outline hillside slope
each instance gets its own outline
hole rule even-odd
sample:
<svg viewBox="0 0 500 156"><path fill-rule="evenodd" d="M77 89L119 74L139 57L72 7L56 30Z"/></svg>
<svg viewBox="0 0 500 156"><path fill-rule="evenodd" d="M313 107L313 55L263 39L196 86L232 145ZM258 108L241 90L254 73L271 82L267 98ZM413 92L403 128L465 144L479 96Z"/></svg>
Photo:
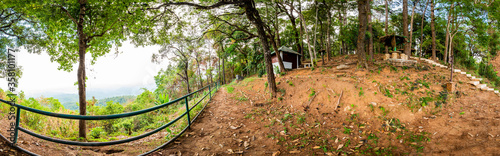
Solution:
<svg viewBox="0 0 500 156"><path fill-rule="evenodd" d="M500 150L500 130L499 97L492 92L480 91L468 83L468 78L462 75L454 76L457 92L453 93L445 93L443 86L449 79L449 71L422 63L418 68L403 68L381 63L368 70L357 70L352 66L345 70L338 70L334 67L342 62L349 64L354 63L355 55L336 59L330 64L325 64L334 68L320 67L313 71L309 69L292 70L285 75L277 78L279 92L276 99L270 99L265 86L265 78L252 77L228 85L218 93L198 123L195 123L189 135L181 138L177 144L171 145L155 154L220 155L243 153L251 155L327 155L350 154L392 154L396 155L435 154L441 155L458 154L472 155L495 154ZM340 99L339 107L335 107Z"/></svg>

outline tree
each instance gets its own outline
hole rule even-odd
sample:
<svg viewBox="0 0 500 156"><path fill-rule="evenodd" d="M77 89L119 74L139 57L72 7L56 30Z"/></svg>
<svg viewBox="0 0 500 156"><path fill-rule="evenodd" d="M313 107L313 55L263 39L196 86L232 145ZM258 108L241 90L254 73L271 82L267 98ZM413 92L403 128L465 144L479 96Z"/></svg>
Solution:
<svg viewBox="0 0 500 156"><path fill-rule="evenodd" d="M389 19L388 18L388 9L389 11L388 4L388 0L384 0L385 2L385 34L388 35L388 23ZM385 46L385 53L388 53L389 51L387 46Z"/></svg>
<svg viewBox="0 0 500 156"><path fill-rule="evenodd" d="M403 34L406 39L409 40L408 29L408 0L403 0ZM409 43L405 42L404 47L404 54L408 55L409 57L411 54L411 48Z"/></svg>
<svg viewBox="0 0 500 156"><path fill-rule="evenodd" d="M368 66L366 62L366 57L364 43L365 35L367 27L367 19L368 15L367 10L369 4L369 0L358 0L358 13L359 27L359 31L357 39L357 48L356 52L358 55L358 66L362 66L364 65L367 69L368 67Z"/></svg>
<svg viewBox="0 0 500 156"><path fill-rule="evenodd" d="M91 53L93 64L97 58L109 52L111 45L120 46L122 41L126 39L126 35L129 31L134 32L139 31L139 26L148 26L146 22L141 22L140 18L145 16L143 9L146 2L142 1L128 0L117 2L108 0L94 1L81 0L68 2L62 0L46 2L42 1L32 1L25 0L21 1L9 1L19 11L27 15L39 25L37 28L48 36L49 42L47 48L47 52L51 57L51 61L57 61L60 65L59 70L71 71L74 63L78 62L78 69L77 74L80 109L80 115L86 115L86 87L85 82L86 78L85 65L85 57L87 52ZM85 120L80 120L79 125L79 137L86 138L86 131Z"/></svg>
<svg viewBox="0 0 500 156"><path fill-rule="evenodd" d="M434 0L430 0L431 6L431 28L432 44L432 59L435 60L436 60L436 33L435 22L435 18L434 11L435 13L434 6Z"/></svg>

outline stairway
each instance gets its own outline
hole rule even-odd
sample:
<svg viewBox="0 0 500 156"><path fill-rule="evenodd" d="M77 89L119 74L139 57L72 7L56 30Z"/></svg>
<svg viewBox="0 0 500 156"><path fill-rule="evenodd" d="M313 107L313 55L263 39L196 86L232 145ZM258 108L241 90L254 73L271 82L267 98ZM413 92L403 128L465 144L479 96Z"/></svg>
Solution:
<svg viewBox="0 0 500 156"><path fill-rule="evenodd" d="M456 73L464 75L467 77L471 79L471 81L467 83L474 85L477 88L483 91L489 91L493 92L499 96L500 96L500 92L499 91L492 88L490 88L485 84L481 84L482 78L476 78L476 77L461 71L460 69L454 69L453 72ZM447 69L448 67L444 65L438 63L434 61L429 59L416 57L410 56L411 59L418 59L423 60L423 61L441 68L443 68Z"/></svg>

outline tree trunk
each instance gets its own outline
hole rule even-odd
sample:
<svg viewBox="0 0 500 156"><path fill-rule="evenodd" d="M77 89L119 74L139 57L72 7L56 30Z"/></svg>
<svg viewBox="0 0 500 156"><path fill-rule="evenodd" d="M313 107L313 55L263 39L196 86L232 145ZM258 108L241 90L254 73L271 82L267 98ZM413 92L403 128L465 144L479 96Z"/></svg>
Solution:
<svg viewBox="0 0 500 156"><path fill-rule="evenodd" d="M370 1L372 1L373 0L369 0L369 2L367 6L367 14L368 28L367 28L370 35L368 45L368 51L370 60L368 61L372 61L374 59L373 48L373 39L372 22L371 24L372 19L370 18L372 18L371 11L371 6Z"/></svg>
<svg viewBox="0 0 500 156"><path fill-rule="evenodd" d="M317 6L317 1L315 0L316 15L315 18L315 24L314 28L315 28L313 32L312 33L314 34L313 45L314 48L313 49L314 59L317 59L317 53L316 49L317 49L316 45L317 41L317 36L318 20L318 10L319 10ZM307 32L306 30L306 34L307 36Z"/></svg>
<svg viewBox="0 0 500 156"><path fill-rule="evenodd" d="M345 53L343 37L343 18L342 13L340 8L341 8L340 6L338 12L339 18L340 28L339 32L340 30L340 35L339 39L341 40L340 51L340 55L344 54Z"/></svg>
<svg viewBox="0 0 500 156"><path fill-rule="evenodd" d="M328 10L327 17L328 15L327 22L327 27L326 38L327 42L326 45L327 61L330 61L331 46L330 43L331 42L330 39L330 35L331 19L331 15L330 8L328 8Z"/></svg>
<svg viewBox="0 0 500 156"><path fill-rule="evenodd" d="M409 40L410 53L411 53L413 38L413 24L415 11L416 5L419 2L417 1L419 0L415 1L412 9L412 12L410 24L410 29L409 34L410 32L409 37L410 35Z"/></svg>
<svg viewBox="0 0 500 156"><path fill-rule="evenodd" d="M430 0L431 4L431 28L432 44L432 56L433 60L436 60L436 36L435 23L434 6L434 0Z"/></svg>
<svg viewBox="0 0 500 156"><path fill-rule="evenodd" d="M188 62L184 62L185 64L184 75L185 73L185 79L184 77L187 87L187 94L191 93L189 81L188 68Z"/></svg>
<svg viewBox="0 0 500 156"><path fill-rule="evenodd" d="M408 41L409 34L408 36L408 0L403 0L403 34ZM405 42L404 43L404 54L408 55L409 57L411 54L411 48L409 43Z"/></svg>
<svg viewBox="0 0 500 156"><path fill-rule="evenodd" d="M388 0L385 0L385 34L388 35L389 35L388 32ZM384 43L385 51L386 54L389 53L388 45L387 47Z"/></svg>
<svg viewBox="0 0 500 156"><path fill-rule="evenodd" d="M275 51L278 61L279 66L280 68L280 72L285 72L286 69L285 68L281 57L281 53L278 49L280 46L279 27L278 29L278 13L276 10L275 15L274 17L275 19L274 25L275 29L275 35L273 35L272 36L273 32L269 32L270 36L271 34L271 39L270 40L273 47ZM277 3L276 4L276 9L278 8ZM274 38L276 38L276 41L274 41Z"/></svg>
<svg viewBox="0 0 500 156"><path fill-rule="evenodd" d="M304 36L306 36L306 40L308 47L309 54L310 56L311 66L314 67L313 57L314 58L312 51L312 48L310 44L310 42L309 35L307 35L308 33L306 28L307 28L304 17L303 17L302 13L299 12L298 15L299 13L299 17L301 21L302 25L305 29L304 30L306 35Z"/></svg>
<svg viewBox="0 0 500 156"><path fill-rule="evenodd" d="M258 11L254 7L255 5L253 0L246 0L248 1L244 1L244 6L247 18L254 24L257 29L257 31L259 39L264 51L264 61L266 65L267 76L268 84L271 94L272 98L274 95L277 89L276 86L272 63L269 50L269 46L266 34L264 28L264 24L260 16Z"/></svg>
<svg viewBox="0 0 500 156"><path fill-rule="evenodd" d="M273 38L274 38L274 35L271 35L271 39L268 41L270 41L273 48L276 54L278 61L279 66L280 68L280 72L285 72L285 68L281 57L281 53L278 49L278 48L277 44Z"/></svg>
<svg viewBox="0 0 500 156"><path fill-rule="evenodd" d="M84 17L86 13L86 9L87 1L85 0L81 0L79 1L80 5L80 12L78 18L77 30L78 36L78 41L79 49L78 53L79 57L79 64L77 74L78 87L79 95L79 114L82 115L86 115L86 82L85 61L85 57L87 46L88 48L87 41L87 37L85 33L83 31L84 21ZM79 137L82 138L86 138L86 121L84 120L79 120Z"/></svg>
<svg viewBox="0 0 500 156"><path fill-rule="evenodd" d="M422 15L421 30L421 36L419 48L420 48L420 57L422 57L423 53L423 47L422 49L423 41L423 33L424 23L426 10L428 5L430 1L427 1L427 2ZM431 59L434 60L435 60L435 55L434 53Z"/></svg>
<svg viewBox="0 0 500 156"><path fill-rule="evenodd" d="M453 4L454 6L453 2L450 6L450 8L448 16L446 31L445 47L445 52L444 61L447 62L448 58L449 39L450 35L449 29L451 20L451 12L453 8Z"/></svg>
<svg viewBox="0 0 500 156"><path fill-rule="evenodd" d="M356 52L358 55L358 66L362 66L364 65L367 69L368 67L368 66L366 62L365 45L364 46L365 35L367 27L367 10L368 0L357 0L358 4L358 9L359 15L358 13L359 25L359 33L357 39L357 48Z"/></svg>

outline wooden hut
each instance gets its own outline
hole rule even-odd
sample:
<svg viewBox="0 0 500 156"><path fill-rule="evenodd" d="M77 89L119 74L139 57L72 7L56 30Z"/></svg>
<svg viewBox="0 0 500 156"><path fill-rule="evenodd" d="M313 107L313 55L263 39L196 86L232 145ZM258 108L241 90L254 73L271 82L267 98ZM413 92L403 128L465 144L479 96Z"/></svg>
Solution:
<svg viewBox="0 0 500 156"><path fill-rule="evenodd" d="M283 62L285 69L295 69L299 67L300 65L300 57L303 56L299 53L289 48L283 46L278 49L280 52L281 58ZM273 51L271 54L271 56L273 67L278 68L280 68L279 67L278 59L275 52Z"/></svg>

